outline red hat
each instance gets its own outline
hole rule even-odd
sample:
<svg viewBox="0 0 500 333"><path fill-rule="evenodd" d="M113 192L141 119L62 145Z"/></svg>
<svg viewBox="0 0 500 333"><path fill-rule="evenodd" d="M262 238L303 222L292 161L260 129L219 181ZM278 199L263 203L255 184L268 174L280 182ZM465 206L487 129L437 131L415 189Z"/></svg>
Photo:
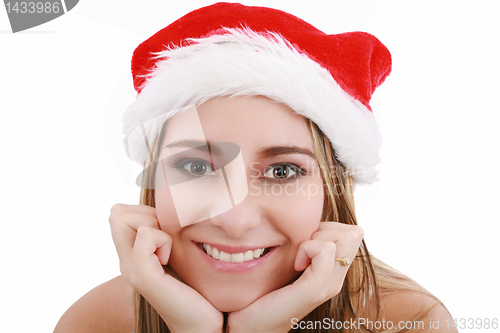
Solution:
<svg viewBox="0 0 500 333"><path fill-rule="evenodd" d="M138 93L137 99L127 110L124 117L125 141L130 158L143 163L148 155L144 135L151 139L157 136L163 123L152 125L154 119L169 119L177 110L190 104L200 104L212 97L234 95L263 95L289 106L296 112L315 122L329 138L338 157L357 183L369 183L377 179L375 167L379 162L381 139L369 102L373 93L389 74L391 69L391 56L386 47L372 35L362 32L356 32L328 35L295 16L271 8L246 6L234 3L219 3L192 11L161 30L138 46L133 55L132 66L134 86Z"/></svg>

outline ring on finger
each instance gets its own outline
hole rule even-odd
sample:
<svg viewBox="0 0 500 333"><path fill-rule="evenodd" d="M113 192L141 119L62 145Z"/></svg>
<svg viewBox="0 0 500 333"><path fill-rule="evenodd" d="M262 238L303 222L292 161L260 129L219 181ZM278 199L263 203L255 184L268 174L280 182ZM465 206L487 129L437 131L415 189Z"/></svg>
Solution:
<svg viewBox="0 0 500 333"><path fill-rule="evenodd" d="M342 258L335 258L335 260L340 262L343 266L349 266L351 262L351 261L348 257L344 257Z"/></svg>

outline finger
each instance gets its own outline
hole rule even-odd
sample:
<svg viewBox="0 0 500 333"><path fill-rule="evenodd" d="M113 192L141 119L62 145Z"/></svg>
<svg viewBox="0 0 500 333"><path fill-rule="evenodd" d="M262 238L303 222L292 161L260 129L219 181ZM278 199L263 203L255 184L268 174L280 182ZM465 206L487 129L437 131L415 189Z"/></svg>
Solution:
<svg viewBox="0 0 500 333"><path fill-rule="evenodd" d="M310 267L311 273L316 275L319 270L325 275L331 273L331 269L333 269L333 263L335 258L336 248L335 242L330 241L311 240L304 242L300 245L295 262L294 267L298 272Z"/></svg>
<svg viewBox="0 0 500 333"><path fill-rule="evenodd" d="M336 256L334 257L341 259L345 257L350 259L352 263L355 259L364 235L363 229L356 225L349 225L337 223L328 223L321 226L311 237L310 239L327 241L329 240L334 242L336 246ZM334 259L335 261L335 268L331 277L331 289L330 294L334 295L340 292L344 280L350 266L350 264L346 265Z"/></svg>
<svg viewBox="0 0 500 333"><path fill-rule="evenodd" d="M159 229L159 224L155 215L151 215L151 211L152 207L141 205L132 207L127 205L117 204L112 207L109 220L114 240L125 241L130 247L135 239L135 233L140 225L145 225Z"/></svg>
<svg viewBox="0 0 500 333"><path fill-rule="evenodd" d="M130 264L130 260L132 253L132 249L136 236L136 232L125 224L123 224L116 222L111 224L112 237L120 262L120 270L127 280L128 278L128 268Z"/></svg>
<svg viewBox="0 0 500 333"><path fill-rule="evenodd" d="M311 306L316 307L327 299L331 293L328 287L332 282L331 280L334 268L335 248L335 244L330 241L322 241L310 240L302 243L299 249L296 261L296 269L308 261L310 262L307 268L297 280L293 284L288 285L269 294L260 299L261 303L259 310L268 306L278 310L271 315L275 318L269 318L269 320L278 320L279 318L289 320L290 313L302 317L306 315L310 310Z"/></svg>
<svg viewBox="0 0 500 333"><path fill-rule="evenodd" d="M315 240L332 241L337 245L337 257L339 258L348 257L351 261L355 258L364 235L363 229L356 225L348 225L335 223L325 226L311 236L311 239Z"/></svg>
<svg viewBox="0 0 500 333"><path fill-rule="evenodd" d="M266 295L254 303L259 307L248 307L246 312L242 312L246 316L251 316L253 311L257 315L264 317L263 321L271 323L290 321L290 317L302 318L309 313L311 308L316 307L340 292L348 267L339 268L335 259L338 249L336 244L332 239L338 240L334 235L336 231L344 234L345 230L350 231L349 227L335 223L329 223L321 227L316 238L303 242L299 247L294 265L295 270L304 270L300 277L293 283ZM272 308L277 310L268 315L269 312L262 313L261 308Z"/></svg>
<svg viewBox="0 0 500 333"><path fill-rule="evenodd" d="M158 247L155 253L159 259L160 262L163 266L168 264L169 259L171 251L172 239L167 233L171 240Z"/></svg>
<svg viewBox="0 0 500 333"><path fill-rule="evenodd" d="M146 259L146 257L157 257L156 252L159 250L163 249L163 254L167 253L165 249L166 248L170 247L172 243L172 239L170 235L164 232L148 226L140 226L137 232L137 236L135 240L134 247L134 256L141 256L142 259ZM142 260L138 260L138 262L142 262Z"/></svg>
<svg viewBox="0 0 500 333"><path fill-rule="evenodd" d="M132 254L133 245L135 241L137 229L142 225L145 225L154 228L159 229L159 225L156 217L149 214L138 213L141 212L145 212L151 207L143 206L140 207L136 206L134 208L124 205L114 205L109 218L113 241L120 259L120 269L122 273L127 279L128 269L130 262L130 258Z"/></svg>
<svg viewBox="0 0 500 333"><path fill-rule="evenodd" d="M159 224L155 217L136 213L116 213L109 218L112 233L112 237L120 259L129 257L135 240L137 231L140 226L148 226L152 228L159 229Z"/></svg>
<svg viewBox="0 0 500 333"><path fill-rule="evenodd" d="M134 212L128 213L115 213L110 216L110 222L112 225L117 223L123 225L126 225L134 231L138 231L137 230L140 226L145 225L156 229L160 229L158 220L155 216Z"/></svg>
<svg viewBox="0 0 500 333"><path fill-rule="evenodd" d="M131 253L130 249L133 245L135 238L137 229L142 225L145 225L159 229L159 224L155 215L151 215L151 211L152 207L142 205L136 206L130 206L121 204L117 204L112 207L109 219L111 229L114 243L120 257L123 255L127 256Z"/></svg>
<svg viewBox="0 0 500 333"><path fill-rule="evenodd" d="M133 283L139 283L148 277L157 280L165 275L162 265L168 263L172 241L171 236L164 232L148 226L140 226L137 232L137 236L134 243L131 263L133 268L130 273L130 278ZM161 258L157 255L157 251Z"/></svg>
<svg viewBox="0 0 500 333"><path fill-rule="evenodd" d="M351 230L351 228L359 228L361 232L362 230L361 226L355 225L351 225L339 222L335 222L328 221L324 222L320 222L317 231L330 230L341 230L339 231L346 230Z"/></svg>
<svg viewBox="0 0 500 333"><path fill-rule="evenodd" d="M113 212L126 213L139 213L154 216L156 217L156 208L146 205L138 204L140 205L130 205L118 203L118 204L113 205L110 212L113 213Z"/></svg>
<svg viewBox="0 0 500 333"><path fill-rule="evenodd" d="M179 304L179 300L204 300L198 292L165 272L161 264L167 258L160 259L159 256L169 253L172 243L172 238L165 232L146 226L141 226L138 230L133 252L131 279L131 283L137 291L145 297L155 308L160 313L164 313L169 315L170 319L174 318L176 322L185 323L193 320L191 308L187 310L183 304Z"/></svg>

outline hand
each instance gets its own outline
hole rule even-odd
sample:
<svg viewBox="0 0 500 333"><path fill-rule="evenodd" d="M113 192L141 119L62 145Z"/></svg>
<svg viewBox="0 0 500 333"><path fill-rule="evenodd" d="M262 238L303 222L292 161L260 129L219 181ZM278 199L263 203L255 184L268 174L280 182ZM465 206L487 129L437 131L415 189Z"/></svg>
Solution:
<svg viewBox="0 0 500 333"><path fill-rule="evenodd" d="M120 268L122 275L158 312L172 332L221 332L223 325L223 314L216 309L202 296L196 291L178 279L173 271L167 273L163 266L168 264L172 243L171 236L160 229L155 208L143 205L125 205L119 204L112 207L109 219L113 238L120 260Z"/></svg>
<svg viewBox="0 0 500 333"><path fill-rule="evenodd" d="M281 332L288 332L291 328L293 318L302 319L314 309L340 292L349 266L344 266L334 258L348 257L352 261L356 255L363 237L363 230L358 226L348 225L335 222L321 222L317 231L312 234L311 239L300 244L294 266L295 270L304 272L294 283L265 295L244 309L229 314L228 323L230 332L270 332L274 333Z"/></svg>

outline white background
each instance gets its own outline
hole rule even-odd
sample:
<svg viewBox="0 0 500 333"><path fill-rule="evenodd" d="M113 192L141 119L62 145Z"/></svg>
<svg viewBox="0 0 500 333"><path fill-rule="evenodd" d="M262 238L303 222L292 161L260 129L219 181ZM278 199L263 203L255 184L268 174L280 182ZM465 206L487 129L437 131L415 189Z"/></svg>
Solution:
<svg viewBox="0 0 500 333"><path fill-rule="evenodd" d="M121 144L121 114L135 96L129 71L131 54L139 43L174 20L194 9L212 3L207 1L158 1L82 0L72 11L52 22L12 35L5 10L0 9L0 102L1 204L0 281L2 304L8 306L0 312L2 332L51 332L66 309L88 290L120 273L107 221L110 207L117 202L136 204L140 193L133 181L140 168L127 160ZM361 30L375 34L390 50L393 57L393 72L375 94L372 103L384 137L381 183L356 191L359 223L365 228L367 247L380 258L415 279L444 302L455 318L500 318L498 273L499 233L499 147L500 35L497 1L309 1L243 1L244 4L275 7L296 15L328 33ZM474 329L469 332L492 331Z"/></svg>

